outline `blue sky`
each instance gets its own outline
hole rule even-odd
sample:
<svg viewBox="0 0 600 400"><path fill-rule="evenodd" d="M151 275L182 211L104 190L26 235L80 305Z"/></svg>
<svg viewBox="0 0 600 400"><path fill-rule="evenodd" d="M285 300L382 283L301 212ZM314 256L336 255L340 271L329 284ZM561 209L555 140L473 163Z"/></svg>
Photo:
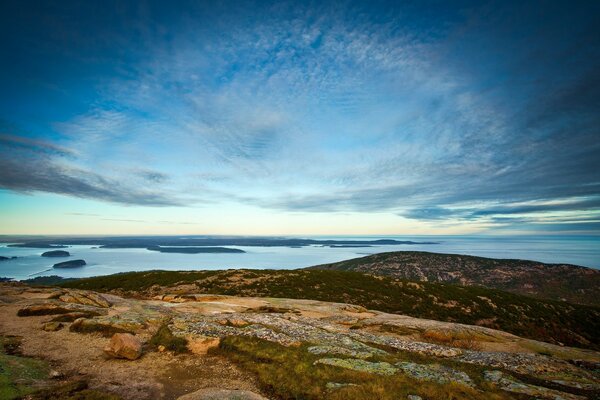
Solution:
<svg viewBox="0 0 600 400"><path fill-rule="evenodd" d="M304 234L600 233L600 2L376 2L137 2L4 1L0 7L0 233L63 234L93 233Z"/></svg>

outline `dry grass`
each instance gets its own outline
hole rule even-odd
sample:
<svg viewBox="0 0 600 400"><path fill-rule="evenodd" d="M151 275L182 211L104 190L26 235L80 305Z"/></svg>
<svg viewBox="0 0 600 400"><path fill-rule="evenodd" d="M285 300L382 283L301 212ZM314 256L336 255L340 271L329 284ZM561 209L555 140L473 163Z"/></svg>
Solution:
<svg viewBox="0 0 600 400"><path fill-rule="evenodd" d="M474 334L469 332L451 331L429 330L420 334L421 340L431 343L472 350L481 350L482 346Z"/></svg>

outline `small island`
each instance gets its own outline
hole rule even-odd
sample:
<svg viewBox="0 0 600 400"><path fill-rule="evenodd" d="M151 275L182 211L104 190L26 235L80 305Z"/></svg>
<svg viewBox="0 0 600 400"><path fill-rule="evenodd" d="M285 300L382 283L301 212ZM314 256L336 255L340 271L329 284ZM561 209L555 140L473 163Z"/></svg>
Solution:
<svg viewBox="0 0 600 400"><path fill-rule="evenodd" d="M86 264L85 260L79 259L77 260L72 260L58 263L53 265L53 268L75 268L85 266Z"/></svg>
<svg viewBox="0 0 600 400"><path fill-rule="evenodd" d="M9 247L30 248L64 248L68 247L65 245L46 243L48 242L26 242L28 243L24 243L10 244L6 246Z"/></svg>
<svg viewBox="0 0 600 400"><path fill-rule="evenodd" d="M70 255L71 254L67 251L61 250L54 250L52 251L48 251L41 254L42 257L69 257Z"/></svg>
<svg viewBox="0 0 600 400"><path fill-rule="evenodd" d="M222 247L169 247L151 246L146 248L148 249L146 250L162 252L163 253L175 253L188 254L211 253L245 253L245 251L239 249Z"/></svg>

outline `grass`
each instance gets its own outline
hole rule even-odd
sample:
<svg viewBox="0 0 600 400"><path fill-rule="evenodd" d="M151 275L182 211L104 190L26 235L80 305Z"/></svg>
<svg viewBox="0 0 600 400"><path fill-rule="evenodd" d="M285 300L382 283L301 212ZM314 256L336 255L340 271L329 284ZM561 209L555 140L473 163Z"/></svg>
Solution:
<svg viewBox="0 0 600 400"><path fill-rule="evenodd" d="M316 270L228 270L222 271L174 272L168 271L134 272L70 281L61 285L65 287L105 291L127 292L134 295L152 295L152 286L157 285L163 287L163 292L180 283L188 284L193 283L197 286L196 293L305 299L356 304L370 309L422 318L484 326L509 332L527 338L585 348L600 349L600 307L539 299L483 287L421 282L416 283L394 278L368 275L357 272Z"/></svg>
<svg viewBox="0 0 600 400"><path fill-rule="evenodd" d="M481 350L481 347L475 335L469 332L463 332L465 333L454 331L450 332L448 331L430 330L422 333L420 336L422 340L431 343L444 345L472 350Z"/></svg>
<svg viewBox="0 0 600 400"><path fill-rule="evenodd" d="M484 393L460 384L454 383L444 385L431 382L416 381L401 374L390 376L381 376L325 365L313 365L320 358L306 351L307 344L297 347L287 347L274 343L254 338L230 336L222 340L218 348L210 350L211 354L215 354L227 357L242 368L255 374L263 390L273 398L288 400L296 399L311 400L322 399L329 400L404 399L410 394L415 394L427 399L451 400L477 400L482 399L498 400L514 398L485 386ZM333 390L327 390L328 382L343 383L351 383L355 385ZM395 359L385 358L388 363L401 360L398 355ZM471 366L470 373L474 371Z"/></svg>
<svg viewBox="0 0 600 400"><path fill-rule="evenodd" d="M49 372L49 368L47 364L40 360L20 356L18 349L20 345L20 341L18 337L4 336L0 336L0 399L7 400L16 399L35 392L35 383L47 377Z"/></svg>
<svg viewBox="0 0 600 400"><path fill-rule="evenodd" d="M176 353L185 353L189 352L187 345L187 339L179 337L173 335L169 328L167 323L163 323L149 341L149 345L155 349L159 349L159 346L164 346L165 350L172 351Z"/></svg>
<svg viewBox="0 0 600 400"><path fill-rule="evenodd" d="M47 363L42 360L21 356L20 351L21 341L19 337L11 336L0 336L0 400L9 400L26 398L32 400L119 400L120 397L87 388L87 382L80 380L56 384L48 380L50 369Z"/></svg>

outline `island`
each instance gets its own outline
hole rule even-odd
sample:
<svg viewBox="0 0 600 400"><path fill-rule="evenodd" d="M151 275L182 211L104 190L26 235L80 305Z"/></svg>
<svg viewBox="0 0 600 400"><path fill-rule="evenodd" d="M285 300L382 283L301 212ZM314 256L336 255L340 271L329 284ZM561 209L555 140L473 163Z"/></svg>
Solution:
<svg viewBox="0 0 600 400"><path fill-rule="evenodd" d="M113 237L80 237L42 238L28 242L18 237L7 239L15 242L9 247L48 248L61 248L76 245L81 245L112 249L127 248L139 248L144 249L157 246L163 247L214 247L235 246L258 247L290 247L295 248L311 246L372 246L425 245L440 244L437 242L388 239L319 239L284 237L205 236L118 236Z"/></svg>
<svg viewBox="0 0 600 400"><path fill-rule="evenodd" d="M77 260L71 260L63 262L58 263L53 265L53 268L75 268L85 266L86 264L85 260L79 259Z"/></svg>
<svg viewBox="0 0 600 400"><path fill-rule="evenodd" d="M70 255L71 254L67 251L61 250L54 250L52 251L48 251L41 254L42 257L69 257Z"/></svg>
<svg viewBox="0 0 600 400"><path fill-rule="evenodd" d="M10 244L6 246L9 247L31 248L64 248L68 247L66 245L58 244L53 244L45 242L26 242L28 243L24 243Z"/></svg>
<svg viewBox="0 0 600 400"><path fill-rule="evenodd" d="M146 250L155 251L166 253L196 254L203 253L247 253L244 251L239 249L222 247L172 247L150 246Z"/></svg>

